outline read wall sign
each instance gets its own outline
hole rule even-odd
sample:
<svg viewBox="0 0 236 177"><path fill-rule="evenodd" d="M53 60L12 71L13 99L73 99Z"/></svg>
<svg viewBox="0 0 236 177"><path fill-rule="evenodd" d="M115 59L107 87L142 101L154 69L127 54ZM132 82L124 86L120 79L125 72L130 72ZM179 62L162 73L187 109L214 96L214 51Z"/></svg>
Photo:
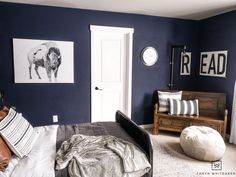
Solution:
<svg viewBox="0 0 236 177"><path fill-rule="evenodd" d="M200 75L205 76L223 77L226 77L227 61L227 57L228 51L214 51L210 52L201 52L200 59Z"/></svg>

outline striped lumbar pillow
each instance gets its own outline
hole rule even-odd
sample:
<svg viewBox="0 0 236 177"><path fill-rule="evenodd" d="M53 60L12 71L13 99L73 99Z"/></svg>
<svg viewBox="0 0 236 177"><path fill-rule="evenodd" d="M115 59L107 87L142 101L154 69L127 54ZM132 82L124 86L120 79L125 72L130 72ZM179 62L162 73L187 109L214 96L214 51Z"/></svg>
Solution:
<svg viewBox="0 0 236 177"><path fill-rule="evenodd" d="M169 99L170 106L170 110L169 113L172 114L181 114L186 115L184 114L190 115L194 115L198 116L199 114L199 106L198 101L197 99L193 100L181 100Z"/></svg>
<svg viewBox="0 0 236 177"><path fill-rule="evenodd" d="M0 133L8 145L9 147L15 154L16 155L21 158L25 156L30 152L35 141L37 137L36 133L31 125L27 120L23 118L21 114L17 113L16 111L11 108L8 113L8 114L0 123Z"/></svg>
<svg viewBox="0 0 236 177"><path fill-rule="evenodd" d="M168 92L162 91L158 91L159 108L158 112L159 111L160 112L169 112L169 103L168 99L174 99L181 100L182 96L182 91L174 92Z"/></svg>

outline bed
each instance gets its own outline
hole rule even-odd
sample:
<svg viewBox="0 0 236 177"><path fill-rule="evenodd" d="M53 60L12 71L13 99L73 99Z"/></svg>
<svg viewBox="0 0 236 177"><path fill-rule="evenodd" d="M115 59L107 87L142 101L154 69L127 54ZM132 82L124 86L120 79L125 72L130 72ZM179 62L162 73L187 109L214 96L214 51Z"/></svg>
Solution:
<svg viewBox="0 0 236 177"><path fill-rule="evenodd" d="M153 177L153 172L152 167L153 165L152 153L153 153L151 140L147 132L146 132L120 111L117 111L115 117L116 115L116 122L105 122L89 123L66 125L57 125L37 127L34 128L38 133L37 141L31 151L27 157L21 158L14 156L9 165L9 169L7 168L5 173L0 174L4 177L15 177L22 176L26 177L30 176L39 177L43 176L47 177L69 177L68 171L67 167L61 170L55 170L55 163L56 153L60 148L62 143L70 138L74 135L89 136L105 136L110 135L134 144L145 154L151 166L151 169L142 177ZM36 172L39 171L46 171L41 175L37 175L41 173ZM45 141L47 142L45 145Z"/></svg>

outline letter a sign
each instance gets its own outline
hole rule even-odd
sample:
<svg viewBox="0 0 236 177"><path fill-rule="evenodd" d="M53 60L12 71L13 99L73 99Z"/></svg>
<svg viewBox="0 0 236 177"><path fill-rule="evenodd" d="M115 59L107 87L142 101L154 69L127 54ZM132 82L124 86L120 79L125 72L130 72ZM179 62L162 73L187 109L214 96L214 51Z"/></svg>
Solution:
<svg viewBox="0 0 236 177"><path fill-rule="evenodd" d="M200 75L205 76L225 77L226 77L227 58L227 55L228 51L214 51L212 52L201 52L200 61Z"/></svg>

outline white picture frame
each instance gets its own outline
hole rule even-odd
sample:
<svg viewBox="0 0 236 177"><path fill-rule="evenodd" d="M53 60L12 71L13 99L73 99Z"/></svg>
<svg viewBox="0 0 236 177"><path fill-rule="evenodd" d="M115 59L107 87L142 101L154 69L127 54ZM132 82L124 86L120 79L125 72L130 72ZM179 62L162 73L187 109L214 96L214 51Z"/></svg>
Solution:
<svg viewBox="0 0 236 177"><path fill-rule="evenodd" d="M185 52L185 55L182 51L181 53L181 57L180 68L180 75L190 75L191 73L191 52Z"/></svg>
<svg viewBox="0 0 236 177"><path fill-rule="evenodd" d="M227 50L224 50L220 51L215 51L205 52L201 52L200 57L200 63L199 74L202 76L222 77L226 78L227 66L227 62L228 52Z"/></svg>
<svg viewBox="0 0 236 177"><path fill-rule="evenodd" d="M74 43L71 41L65 41L43 40L29 39L13 38L13 51L14 73L14 82L17 83L74 83Z"/></svg>

